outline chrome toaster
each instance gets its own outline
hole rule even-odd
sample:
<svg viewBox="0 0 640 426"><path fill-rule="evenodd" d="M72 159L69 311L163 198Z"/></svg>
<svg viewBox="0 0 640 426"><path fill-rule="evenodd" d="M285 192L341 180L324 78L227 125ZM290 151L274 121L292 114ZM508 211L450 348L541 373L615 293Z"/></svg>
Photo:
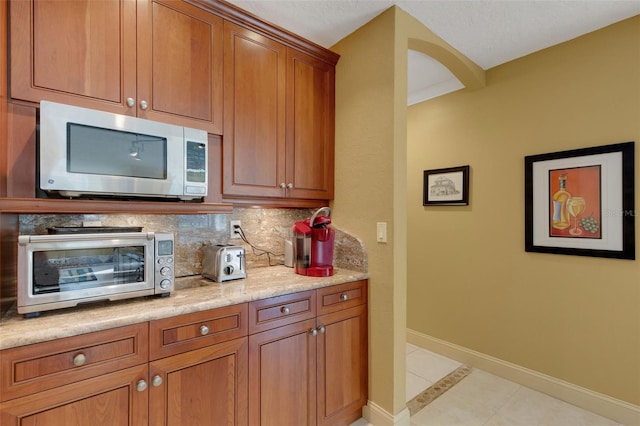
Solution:
<svg viewBox="0 0 640 426"><path fill-rule="evenodd" d="M212 246L206 246L204 250L203 261L202 276L217 282L221 282L236 279L246 278L245 251L243 247L230 245L216 245Z"/></svg>

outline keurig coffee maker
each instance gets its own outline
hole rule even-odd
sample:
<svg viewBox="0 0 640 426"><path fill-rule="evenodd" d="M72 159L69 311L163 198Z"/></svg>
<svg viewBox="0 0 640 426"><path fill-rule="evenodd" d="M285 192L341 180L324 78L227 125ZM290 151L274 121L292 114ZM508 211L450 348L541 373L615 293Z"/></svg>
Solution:
<svg viewBox="0 0 640 426"><path fill-rule="evenodd" d="M310 276L325 277L333 275L333 255L335 236L335 232L329 225L331 222L330 216L331 212L329 207L323 207L316 211L311 217L303 221L295 222L293 226L293 243L294 267L297 274Z"/></svg>

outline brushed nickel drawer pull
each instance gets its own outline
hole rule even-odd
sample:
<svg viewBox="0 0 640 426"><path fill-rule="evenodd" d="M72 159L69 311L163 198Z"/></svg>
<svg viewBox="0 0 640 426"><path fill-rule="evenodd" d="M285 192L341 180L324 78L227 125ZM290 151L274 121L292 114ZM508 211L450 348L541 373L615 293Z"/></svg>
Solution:
<svg viewBox="0 0 640 426"><path fill-rule="evenodd" d="M348 295L346 293L342 293L344 294L341 294L340 299L342 301L347 301L348 299Z"/></svg>
<svg viewBox="0 0 640 426"><path fill-rule="evenodd" d="M209 327L206 325L201 325L199 329L201 335L204 336L208 334L209 332Z"/></svg>
<svg viewBox="0 0 640 426"><path fill-rule="evenodd" d="M326 330L324 326L320 326L318 329L318 330L320 333L324 334Z"/></svg>
<svg viewBox="0 0 640 426"><path fill-rule="evenodd" d="M290 313L290 309L286 306L285 306L281 308L281 313L285 314L286 315Z"/></svg>
<svg viewBox="0 0 640 426"><path fill-rule="evenodd" d="M318 330L314 328L310 330L310 334L313 336L316 336L318 334Z"/></svg>
<svg viewBox="0 0 640 426"><path fill-rule="evenodd" d="M82 353L78 353L73 359L73 364L78 367L84 365L86 361L86 356Z"/></svg>

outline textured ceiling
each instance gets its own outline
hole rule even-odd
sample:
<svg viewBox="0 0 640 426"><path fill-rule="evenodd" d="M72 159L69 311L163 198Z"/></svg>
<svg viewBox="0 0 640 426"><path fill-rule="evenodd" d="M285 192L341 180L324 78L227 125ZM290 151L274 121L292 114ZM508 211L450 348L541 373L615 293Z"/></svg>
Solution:
<svg viewBox="0 0 640 426"><path fill-rule="evenodd" d="M416 18L432 31L485 70L545 48L571 39L640 13L640 0L395 0L227 0L239 7L322 46L330 47L391 6L396 5ZM438 63L422 54L414 52L409 55L409 84L408 103L410 104L458 89L462 86L447 70Z"/></svg>

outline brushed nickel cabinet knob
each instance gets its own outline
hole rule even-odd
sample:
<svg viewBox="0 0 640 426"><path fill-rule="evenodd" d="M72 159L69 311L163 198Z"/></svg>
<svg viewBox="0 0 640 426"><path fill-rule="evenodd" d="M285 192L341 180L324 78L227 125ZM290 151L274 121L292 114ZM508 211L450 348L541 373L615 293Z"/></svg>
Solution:
<svg viewBox="0 0 640 426"><path fill-rule="evenodd" d="M82 353L78 353L73 359L73 364L76 366L80 366L84 365L86 361L86 356Z"/></svg>
<svg viewBox="0 0 640 426"><path fill-rule="evenodd" d="M140 392L141 392L147 389L147 384L145 380L139 380L136 385L136 390Z"/></svg>
<svg viewBox="0 0 640 426"><path fill-rule="evenodd" d="M160 386L163 382L162 376L156 375L152 378L152 384L155 388L156 387Z"/></svg>

